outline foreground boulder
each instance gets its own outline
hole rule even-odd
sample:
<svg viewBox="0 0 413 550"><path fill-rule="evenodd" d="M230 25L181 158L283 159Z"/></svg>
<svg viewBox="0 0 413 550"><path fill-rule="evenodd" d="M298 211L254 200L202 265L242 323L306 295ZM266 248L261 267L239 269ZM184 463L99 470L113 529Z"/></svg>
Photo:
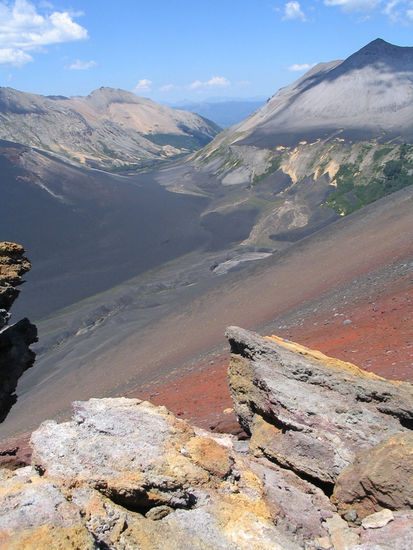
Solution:
<svg viewBox="0 0 413 550"><path fill-rule="evenodd" d="M0 548L95 548L154 550L174 550L184 548L206 550L410 550L413 546L412 473L412 434L408 418L412 408L410 385L389 382L291 343L262 337L233 327L228 332L232 348L229 378L237 412L251 440L239 440L231 434L215 434L189 425L165 409L137 399L92 399L86 402L75 402L72 420L62 423L47 420L31 436L32 466L12 471L0 470Z"/></svg>
<svg viewBox="0 0 413 550"><path fill-rule="evenodd" d="M203 549L265 549L294 550L301 547L296 538L275 527L275 519L285 513L280 506L272 507L265 496L265 465L257 463L254 471L249 465L249 458L234 449L234 437L213 435L191 427L184 421L176 418L164 408L134 399L96 399L75 403L73 420L60 424L48 420L32 436L31 442L33 449L32 463L45 479L59 487L78 508L88 530L102 547L152 549L198 548ZM311 516L315 526L307 526L306 535L327 533L321 526L322 519L333 514L333 506L321 492L314 487L313 497L318 503ZM302 496L311 508L311 489L292 474L291 479L281 481L287 499L291 493ZM269 464L269 472L278 472Z"/></svg>
<svg viewBox="0 0 413 550"><path fill-rule="evenodd" d="M22 277L31 267L30 263L24 255L24 248L18 244L7 242L0 242L0 422L4 420L17 398L15 392L18 380L25 370L32 366L36 355L28 346L37 341L37 328L25 318L14 325L7 327L10 316L9 310L19 293L18 286L22 284Z"/></svg>
<svg viewBox="0 0 413 550"><path fill-rule="evenodd" d="M408 433L413 419L413 385L406 383L389 381L361 370L352 364L329 358L320 353L275 337L265 338L236 327L230 327L227 331L232 353L228 373L229 383L237 414L242 425L251 435L251 445L253 451L320 484L327 492L331 491L340 473L353 462L361 452L367 451L393 435Z"/></svg>

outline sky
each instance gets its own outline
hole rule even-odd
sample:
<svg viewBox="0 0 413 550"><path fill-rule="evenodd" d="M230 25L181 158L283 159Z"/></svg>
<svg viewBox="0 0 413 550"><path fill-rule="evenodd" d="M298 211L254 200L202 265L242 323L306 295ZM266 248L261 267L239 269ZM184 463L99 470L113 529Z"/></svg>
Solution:
<svg viewBox="0 0 413 550"><path fill-rule="evenodd" d="M289 84L318 62L345 58L378 37L401 46L413 46L413 0L320 0L300 1L256 0L82 0L0 0L0 85L45 95L86 95L96 88L106 86L128 90L162 103L176 103L182 101L202 101L208 98L268 98L281 87Z"/></svg>

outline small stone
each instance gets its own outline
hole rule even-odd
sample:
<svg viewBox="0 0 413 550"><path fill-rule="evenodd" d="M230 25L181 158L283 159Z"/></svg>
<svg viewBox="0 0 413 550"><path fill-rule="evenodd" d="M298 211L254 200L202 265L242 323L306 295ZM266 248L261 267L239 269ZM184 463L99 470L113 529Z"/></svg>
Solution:
<svg viewBox="0 0 413 550"><path fill-rule="evenodd" d="M163 506L158 506L151 509L144 516L148 519L155 521L159 520L167 516L172 510L173 509L165 505L161 505Z"/></svg>
<svg viewBox="0 0 413 550"><path fill-rule="evenodd" d="M349 319L345 319L343 322L343 325L348 325L352 323L353 322Z"/></svg>
<svg viewBox="0 0 413 550"><path fill-rule="evenodd" d="M394 516L392 511L388 509L383 509L378 512L372 514L366 517L362 521L362 527L365 529L372 529L379 528L383 527L389 523L389 522L394 520Z"/></svg>
<svg viewBox="0 0 413 550"><path fill-rule="evenodd" d="M358 516L357 511L353 509L351 509L343 516L346 521L354 523L357 520Z"/></svg>

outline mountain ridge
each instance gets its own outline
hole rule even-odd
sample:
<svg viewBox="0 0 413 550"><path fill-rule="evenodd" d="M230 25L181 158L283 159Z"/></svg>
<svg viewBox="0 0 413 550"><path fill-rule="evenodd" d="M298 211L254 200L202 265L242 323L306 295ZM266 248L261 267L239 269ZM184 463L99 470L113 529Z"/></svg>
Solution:
<svg viewBox="0 0 413 550"><path fill-rule="evenodd" d="M72 162L88 166L109 169L128 167L140 168L190 152L209 141L216 135L219 129L217 125L195 114L181 110L176 110L123 90L103 87L92 92L86 97L76 96L69 98L61 96L43 96L19 91L12 88L0 88L0 139L38 148L58 155Z"/></svg>

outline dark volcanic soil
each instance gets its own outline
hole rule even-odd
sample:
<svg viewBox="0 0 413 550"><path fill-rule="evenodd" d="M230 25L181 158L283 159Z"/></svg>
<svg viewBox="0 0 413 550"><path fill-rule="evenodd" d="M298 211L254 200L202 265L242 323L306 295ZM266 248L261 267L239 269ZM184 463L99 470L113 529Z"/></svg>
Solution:
<svg viewBox="0 0 413 550"><path fill-rule="evenodd" d="M397 193L335 223L293 246L285 252L262 261L247 269L226 276L212 289L194 292L189 300L181 300L169 314L128 335L120 317L114 319L94 356L87 355L87 339L82 350L75 348L59 361L59 369L22 394L0 429L1 438L33 429L45 418L67 416L72 401L91 397L125 395L143 395L170 407L173 411L204 425L214 425L220 420L215 414L217 407L222 411L231 406L225 384L225 363L211 356L228 349L223 334L229 324L257 330L264 334L276 333L395 378L409 378L411 369L411 344L408 340L412 330L411 302L413 251L413 186ZM221 420L228 420L228 415L222 415Z"/></svg>

